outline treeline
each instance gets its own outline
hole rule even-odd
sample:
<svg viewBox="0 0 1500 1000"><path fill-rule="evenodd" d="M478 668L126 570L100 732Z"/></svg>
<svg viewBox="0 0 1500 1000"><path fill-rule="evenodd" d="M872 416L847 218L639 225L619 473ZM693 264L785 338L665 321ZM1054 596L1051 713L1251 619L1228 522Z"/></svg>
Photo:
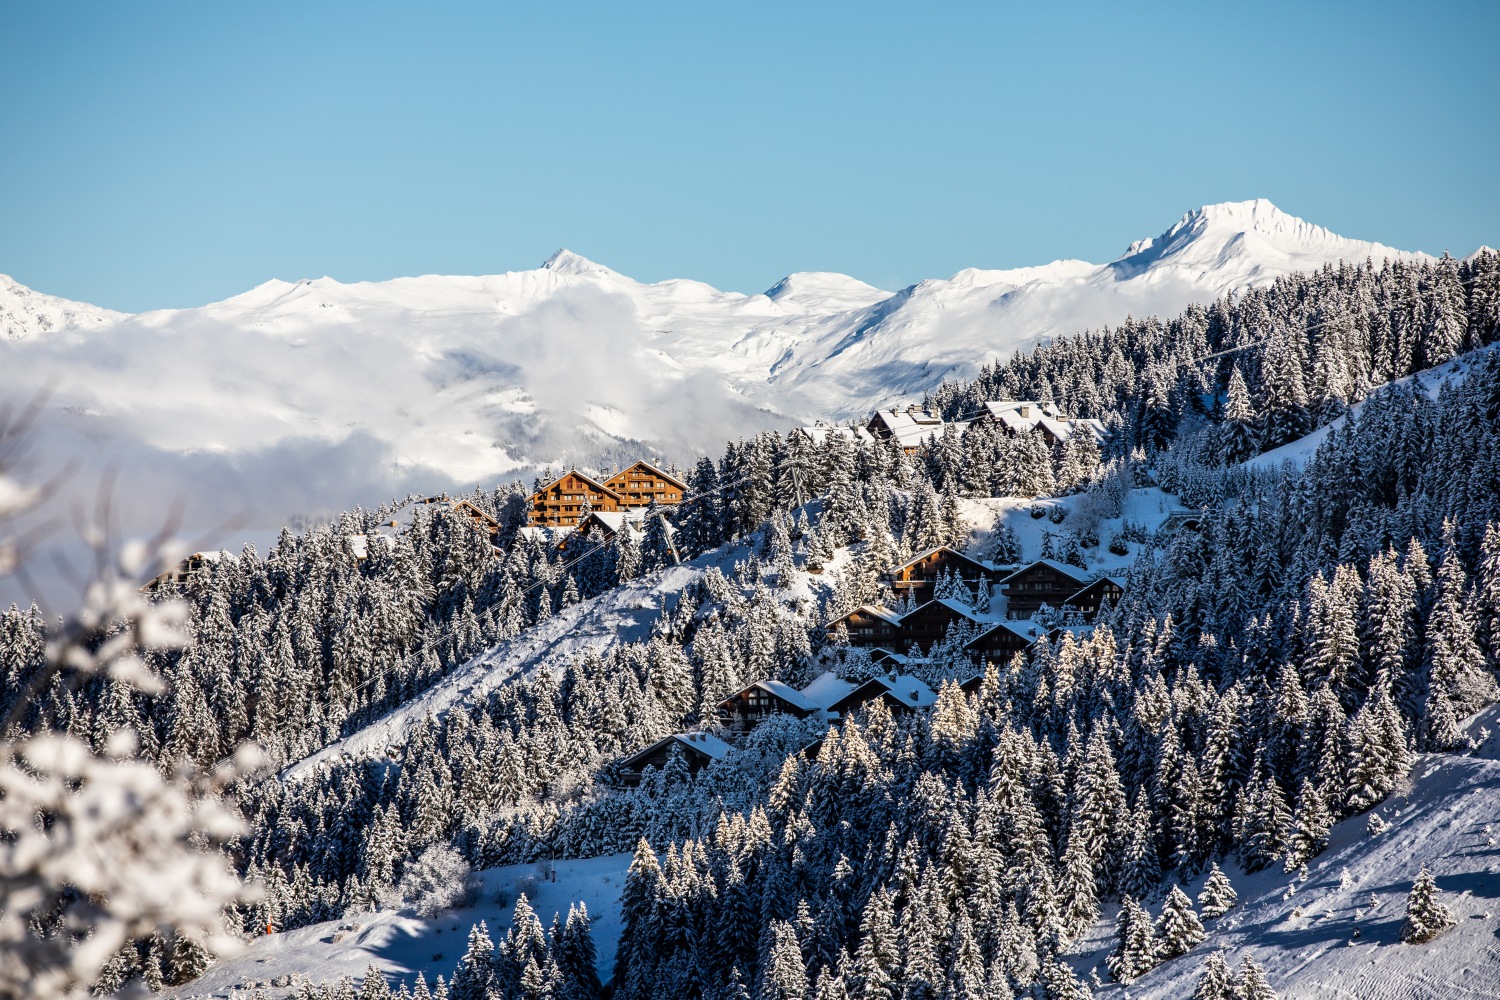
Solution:
<svg viewBox="0 0 1500 1000"><path fill-rule="evenodd" d="M1054 400L1075 416L1101 418L1112 427L1107 454L1165 450L1175 439L1208 425L1223 426L1216 454L1229 463L1286 443L1331 420L1378 386L1435 366L1500 339L1500 254L1487 250L1462 263L1446 256L1432 263L1393 262L1329 265L1318 271L1281 277L1269 286L1206 306L1189 306L1178 318L1129 320L1117 328L1076 334L989 366L974 380L946 382L931 394L929 404L951 418L974 414L986 398Z"/></svg>
<svg viewBox="0 0 1500 1000"><path fill-rule="evenodd" d="M1407 773L1414 750L1463 750L1465 717L1495 699L1500 623L1500 490L1494 489L1500 433L1500 360L1478 359L1461 384L1437 392L1395 388L1372 399L1348 429L1332 435L1303 471L1225 470L1174 457L1161 463L1166 485L1185 489L1206 507L1201 532L1183 531L1160 557L1137 564L1126 598L1085 641L1058 644L990 673L977 697L946 686L932 714L895 721L880 710L826 738L815 759L791 758L760 809L724 817L710 834L669 845L642 843L626 891L626 930L615 967L615 996L630 999L676 995L886 998L894 996L1085 995L1059 959L1112 897L1129 897L1115 964L1123 979L1141 974L1162 955L1136 901L1158 897L1165 877L1187 882L1228 856L1251 872L1275 864L1292 871L1323 849L1333 822L1379 803ZM1179 899L1168 925L1184 921Z"/></svg>

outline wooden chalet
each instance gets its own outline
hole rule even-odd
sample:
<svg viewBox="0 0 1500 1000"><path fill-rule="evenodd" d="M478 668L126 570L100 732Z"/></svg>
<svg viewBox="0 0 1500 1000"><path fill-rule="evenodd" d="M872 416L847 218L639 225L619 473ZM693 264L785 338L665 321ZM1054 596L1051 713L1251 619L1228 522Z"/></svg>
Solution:
<svg viewBox="0 0 1500 1000"><path fill-rule="evenodd" d="M883 700L894 716L921 709L929 708L936 702L936 694L923 682L913 677L896 674L873 677L860 684L828 707L828 716L840 722L876 700Z"/></svg>
<svg viewBox="0 0 1500 1000"><path fill-rule="evenodd" d="M931 600L900 618L898 638L902 647L909 648L914 645L929 647L945 638L950 628L959 625L978 625L982 621L971 609L957 600L949 598Z"/></svg>
<svg viewBox="0 0 1500 1000"><path fill-rule="evenodd" d="M864 605L829 623L824 627L831 638L840 624L844 626L851 646L869 648L894 646L899 638L901 618L893 611L884 607Z"/></svg>
<svg viewBox="0 0 1500 1000"><path fill-rule="evenodd" d="M224 550L208 552L195 552L180 561L175 568L165 571L139 587L141 593L154 594L169 586L181 586L207 573L216 564L224 559L232 560L237 558Z"/></svg>
<svg viewBox="0 0 1500 1000"><path fill-rule="evenodd" d="M687 487L684 483L657 468L640 461L606 479L603 485L620 497L620 506L626 508L647 507L654 501L660 505L675 505L681 503Z"/></svg>
<svg viewBox="0 0 1500 1000"><path fill-rule="evenodd" d="M1031 433L1038 433L1049 446L1061 445L1080 432L1093 435L1096 441L1102 443L1104 436L1104 427L1100 421L1092 419L1071 419L1064 417L1054 403L1028 400L992 400L984 402L972 423L998 425L1014 436Z"/></svg>
<svg viewBox="0 0 1500 1000"><path fill-rule="evenodd" d="M1007 603L1006 616L1010 619L1026 619L1032 617L1044 605L1059 609L1088 582L1082 569L1049 559L1042 559L1022 568L1001 581Z"/></svg>
<svg viewBox="0 0 1500 1000"><path fill-rule="evenodd" d="M576 527L586 502L595 511L616 511L625 506L624 499L613 489L588 477L575 469L547 484L529 498L528 525L550 527L563 526Z"/></svg>
<svg viewBox="0 0 1500 1000"><path fill-rule="evenodd" d="M464 500L453 504L451 509L468 520L474 527L484 533L493 545L497 543L501 528L500 522L491 515L469 501Z"/></svg>
<svg viewBox="0 0 1500 1000"><path fill-rule="evenodd" d="M925 444L941 436L944 429L944 420L914 405L904 409L896 408L876 411L864 429L873 437L880 440L897 442L906 454L914 454ZM967 427L967 423L956 425L959 432Z"/></svg>
<svg viewBox="0 0 1500 1000"><path fill-rule="evenodd" d="M890 570L885 578L898 596L909 593L915 602L923 603L931 599L936 582L945 572L958 578L971 589L989 583L996 574L993 568L947 546L942 546L925 552Z"/></svg>
<svg viewBox="0 0 1500 1000"><path fill-rule="evenodd" d="M712 734L701 732L671 734L628 758L619 765L619 773L622 783L632 787L640 784L645 770L650 767L661 769L665 767L674 749L680 750L690 774L696 774L711 763L724 757L733 750L731 746Z"/></svg>
<svg viewBox="0 0 1500 1000"><path fill-rule="evenodd" d="M803 693L781 681L763 680L754 683L721 702L717 707L716 713L721 723L733 732L745 732L774 715L786 714L801 719L813 714L818 709L804 697Z"/></svg>
<svg viewBox="0 0 1500 1000"><path fill-rule="evenodd" d="M1105 600L1116 605L1124 592L1124 582L1116 578L1106 576L1092 582L1066 599L1065 604L1075 608L1091 621Z"/></svg>
<svg viewBox="0 0 1500 1000"><path fill-rule="evenodd" d="M979 657L981 662L1007 665L1015 655L1025 651L1038 641L1038 636L1003 621L987 629L964 646L965 650Z"/></svg>

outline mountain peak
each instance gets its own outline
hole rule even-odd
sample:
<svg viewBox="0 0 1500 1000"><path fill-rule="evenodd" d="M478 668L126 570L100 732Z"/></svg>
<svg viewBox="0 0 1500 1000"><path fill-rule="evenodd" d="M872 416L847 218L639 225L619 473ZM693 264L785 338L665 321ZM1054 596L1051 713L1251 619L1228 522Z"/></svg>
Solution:
<svg viewBox="0 0 1500 1000"><path fill-rule="evenodd" d="M125 314L95 306L37 292L6 274L0 274L0 341L17 341L65 328L97 328L124 318Z"/></svg>
<svg viewBox="0 0 1500 1000"><path fill-rule="evenodd" d="M599 276L614 276L616 272L605 266L590 260L565 248L559 248L540 266L544 269L561 274Z"/></svg>
<svg viewBox="0 0 1500 1000"><path fill-rule="evenodd" d="M1282 210L1265 198L1218 203L1192 210L1160 236L1136 241L1110 266L1132 274L1170 262L1200 271L1221 273L1225 278L1250 277L1254 274L1238 274L1233 262L1239 260L1258 273L1268 268L1283 273L1312 268L1330 260L1361 261L1367 258L1427 259L1422 254L1403 252L1380 244L1345 238Z"/></svg>

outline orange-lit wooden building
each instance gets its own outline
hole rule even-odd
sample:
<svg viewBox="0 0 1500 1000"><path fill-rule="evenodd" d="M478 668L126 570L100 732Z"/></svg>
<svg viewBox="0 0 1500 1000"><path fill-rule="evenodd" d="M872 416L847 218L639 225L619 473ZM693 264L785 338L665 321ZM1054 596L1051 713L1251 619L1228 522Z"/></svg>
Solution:
<svg viewBox="0 0 1500 1000"><path fill-rule="evenodd" d="M649 506L654 499L659 505L676 505L682 501L686 488L685 484L657 468L639 460L633 465L613 475L605 481L604 486L613 491L621 498L621 506L627 508Z"/></svg>
<svg viewBox="0 0 1500 1000"><path fill-rule="evenodd" d="M623 499L616 491L573 469L544 486L529 498L528 524L532 526L571 526L577 525L586 502L594 511L616 511L625 506Z"/></svg>
<svg viewBox="0 0 1500 1000"><path fill-rule="evenodd" d="M602 482L596 481L575 469L544 486L529 498L528 525L533 526L556 527L578 527L585 500L596 514L648 508L654 500L659 506L673 506L682 502L686 487L680 480L645 462L637 462Z"/></svg>

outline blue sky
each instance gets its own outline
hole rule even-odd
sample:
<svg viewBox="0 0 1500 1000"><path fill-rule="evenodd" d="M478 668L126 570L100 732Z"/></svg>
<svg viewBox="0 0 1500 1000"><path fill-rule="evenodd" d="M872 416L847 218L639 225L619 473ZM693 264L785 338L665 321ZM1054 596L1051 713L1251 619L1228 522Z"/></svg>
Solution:
<svg viewBox="0 0 1500 1000"><path fill-rule="evenodd" d="M0 75L0 271L43 291L125 310L204 304L275 277L362 280L426 273L491 273L534 266L562 245L643 280L691 276L731 290L761 291L792 270L839 270L888 289L969 266L1008 267L1067 257L1106 260L1202 203L1260 197L1344 235L1434 252L1500 243L1500 59L1500 5L1492 3L1143 4L403 4L31 3L6 4Z"/></svg>

